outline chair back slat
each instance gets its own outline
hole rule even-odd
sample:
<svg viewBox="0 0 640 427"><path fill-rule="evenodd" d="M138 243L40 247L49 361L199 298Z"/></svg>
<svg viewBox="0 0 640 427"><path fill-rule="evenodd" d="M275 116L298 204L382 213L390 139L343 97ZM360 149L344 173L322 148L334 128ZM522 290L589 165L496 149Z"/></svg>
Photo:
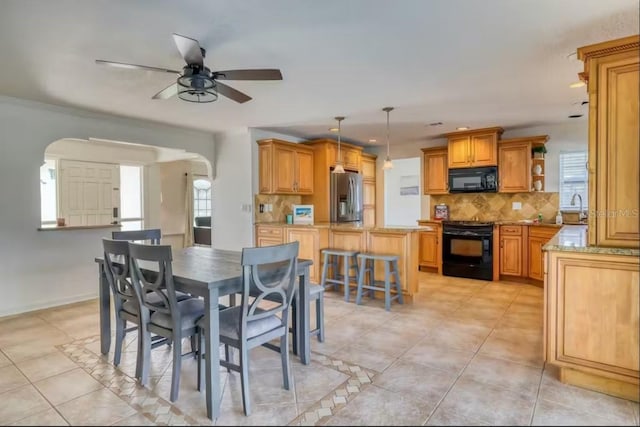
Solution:
<svg viewBox="0 0 640 427"><path fill-rule="evenodd" d="M144 229L142 230L118 231L112 231L112 239L117 240L123 240L137 242L148 242L152 244L159 245L161 242L161 229Z"/></svg>
<svg viewBox="0 0 640 427"><path fill-rule="evenodd" d="M104 260L103 267L105 276L114 296L114 304L116 311L121 310L124 303L128 301L134 301L138 302L134 289L130 281L129 272L129 253L128 242L124 241L106 239L102 239L103 245Z"/></svg>
<svg viewBox="0 0 640 427"><path fill-rule="evenodd" d="M130 258L130 266L132 282L135 290L140 297L143 307L151 311L169 314L172 318L174 327L180 324L180 313L178 309L172 270L172 251L170 245L150 245L128 242ZM156 266L157 272L149 268L144 268L144 262ZM156 295L158 299L150 300L150 295Z"/></svg>
<svg viewBox="0 0 640 427"><path fill-rule="evenodd" d="M298 241L287 244L256 248L244 248L242 252L243 284L241 334L246 331L248 323L284 312L282 319L283 325L287 325L288 310L294 294L299 246ZM260 304L268 300L268 308L262 307L257 311ZM250 303L250 297L255 298Z"/></svg>

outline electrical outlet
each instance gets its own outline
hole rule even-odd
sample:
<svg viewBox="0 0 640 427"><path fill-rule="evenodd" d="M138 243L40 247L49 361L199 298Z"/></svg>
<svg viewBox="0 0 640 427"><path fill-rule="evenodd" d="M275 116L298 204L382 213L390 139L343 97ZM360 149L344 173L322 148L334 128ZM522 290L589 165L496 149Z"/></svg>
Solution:
<svg viewBox="0 0 640 427"><path fill-rule="evenodd" d="M272 204L266 204L266 211L268 212L272 212Z"/></svg>
<svg viewBox="0 0 640 427"><path fill-rule="evenodd" d="M522 206L521 202L512 202L512 210L521 210Z"/></svg>
<svg viewBox="0 0 640 427"><path fill-rule="evenodd" d="M260 213L264 213L264 204L260 203L262 204L259 204L259 211Z"/></svg>

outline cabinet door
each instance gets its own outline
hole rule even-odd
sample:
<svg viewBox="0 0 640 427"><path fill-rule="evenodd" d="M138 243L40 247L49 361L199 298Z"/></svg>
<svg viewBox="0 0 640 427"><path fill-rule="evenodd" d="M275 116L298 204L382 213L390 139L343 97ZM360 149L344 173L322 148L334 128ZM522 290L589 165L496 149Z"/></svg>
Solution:
<svg viewBox="0 0 640 427"><path fill-rule="evenodd" d="M467 135L462 137L450 138L448 142L448 164L449 168L464 167L470 166L471 159L469 145L470 138Z"/></svg>
<svg viewBox="0 0 640 427"><path fill-rule="evenodd" d="M640 147L638 142L639 126L639 58L637 53L632 57L621 55L615 56L599 66L598 75L597 125L591 125L591 129L597 128L597 155L596 211L595 220L597 245L619 247L638 247L640 243L640 225L638 219L638 210L640 206L640 175L638 165Z"/></svg>
<svg viewBox="0 0 640 427"><path fill-rule="evenodd" d="M376 222L375 221L375 207L369 206L365 206L363 209L363 225L366 226L375 226Z"/></svg>
<svg viewBox="0 0 640 427"><path fill-rule="evenodd" d="M272 147L268 146L259 146L259 192L262 194L268 194L272 193L272 179L273 175L272 152Z"/></svg>
<svg viewBox="0 0 640 427"><path fill-rule="evenodd" d="M313 153L306 151L296 151L296 180L295 189L297 193L304 194L313 194L314 189L313 185L314 169L313 170L314 160Z"/></svg>
<svg viewBox="0 0 640 427"><path fill-rule="evenodd" d="M279 245L283 244L281 239L265 237L258 237L257 240L257 246L260 247Z"/></svg>
<svg viewBox="0 0 640 427"><path fill-rule="evenodd" d="M309 259L313 261L313 264L310 268L310 281L314 283L318 283L319 279L317 272L320 264L319 253L319 234L317 230L313 229L291 228L287 230L286 242L290 243L295 241L299 241L299 252L298 257L301 259Z"/></svg>
<svg viewBox="0 0 640 427"><path fill-rule="evenodd" d="M546 243L550 239L530 236L529 241L529 267L528 276L533 279L540 280L544 280L544 255L542 248Z"/></svg>
<svg viewBox="0 0 640 427"><path fill-rule="evenodd" d="M436 194L448 194L448 178L447 155L447 150L443 150L440 152L428 153L424 153L423 159L424 175L424 187L423 192L425 195Z"/></svg>
<svg viewBox="0 0 640 427"><path fill-rule="evenodd" d="M350 170L356 171L360 171L360 153L357 149L346 148L342 148L343 153L342 155L343 157L344 167Z"/></svg>
<svg viewBox="0 0 640 427"><path fill-rule="evenodd" d="M362 157L361 161L361 165L363 180L375 180L376 175L375 170L376 163L375 159L371 159Z"/></svg>
<svg viewBox="0 0 640 427"><path fill-rule="evenodd" d="M496 136L493 132L492 134L476 135L471 136L470 145L471 156L472 162L472 166L476 167L485 166L497 166L497 140Z"/></svg>
<svg viewBox="0 0 640 427"><path fill-rule="evenodd" d="M420 232L419 251L419 265L421 266L437 268L438 266L438 236L437 232Z"/></svg>
<svg viewBox="0 0 640 427"><path fill-rule="evenodd" d="M363 184L363 205L367 206L367 205L371 206L375 205L375 182L368 181L364 181Z"/></svg>
<svg viewBox="0 0 640 427"><path fill-rule="evenodd" d="M273 164L274 172L274 193L294 193L295 191L294 187L296 168L295 169L296 155L296 151L292 148L276 145L274 147L274 160Z"/></svg>
<svg viewBox="0 0 640 427"><path fill-rule="evenodd" d="M500 274L505 275L522 276L522 236L500 236Z"/></svg>
<svg viewBox="0 0 640 427"><path fill-rule="evenodd" d="M511 144L499 147L499 192L507 193L520 192L531 192L531 163L530 144L524 143L522 144Z"/></svg>

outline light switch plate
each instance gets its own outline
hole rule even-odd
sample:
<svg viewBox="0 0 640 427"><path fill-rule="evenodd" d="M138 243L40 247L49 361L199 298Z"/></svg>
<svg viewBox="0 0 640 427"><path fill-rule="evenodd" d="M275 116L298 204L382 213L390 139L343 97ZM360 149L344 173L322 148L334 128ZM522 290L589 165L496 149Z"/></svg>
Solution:
<svg viewBox="0 0 640 427"><path fill-rule="evenodd" d="M512 202L512 210L519 210L523 207L522 206L521 202Z"/></svg>

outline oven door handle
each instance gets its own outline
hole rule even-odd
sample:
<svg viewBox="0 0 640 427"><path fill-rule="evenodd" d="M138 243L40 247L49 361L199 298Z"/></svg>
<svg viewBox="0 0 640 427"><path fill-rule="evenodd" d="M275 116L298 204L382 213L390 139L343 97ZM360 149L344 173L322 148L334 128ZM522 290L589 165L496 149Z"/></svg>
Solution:
<svg viewBox="0 0 640 427"><path fill-rule="evenodd" d="M459 236L472 237L492 237L492 233L473 232L467 231L443 231L443 235Z"/></svg>

